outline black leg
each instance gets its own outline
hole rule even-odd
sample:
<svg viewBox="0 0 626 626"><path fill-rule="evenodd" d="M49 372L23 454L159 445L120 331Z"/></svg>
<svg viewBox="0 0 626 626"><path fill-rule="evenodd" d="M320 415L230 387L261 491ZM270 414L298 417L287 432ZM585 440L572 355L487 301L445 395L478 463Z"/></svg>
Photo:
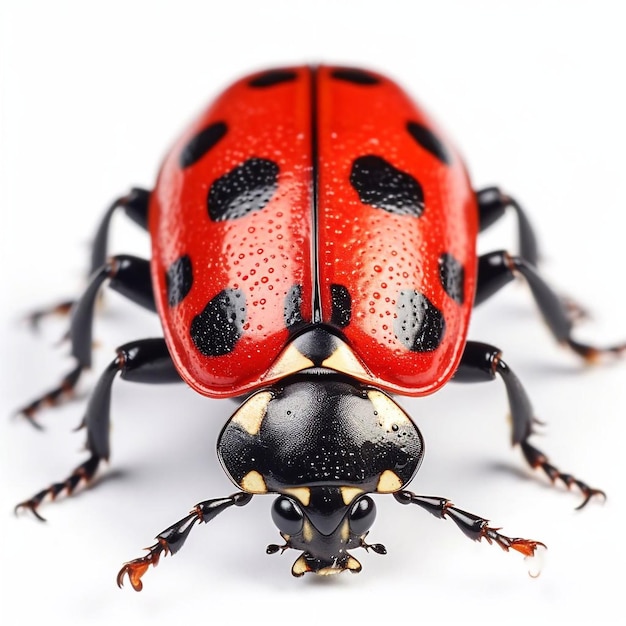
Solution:
<svg viewBox="0 0 626 626"><path fill-rule="evenodd" d="M157 543L150 547L146 556L135 559L124 564L117 576L117 581L119 588L123 586L124 577L127 575L132 586L135 591L141 591L143 587L141 579L150 565L154 566L158 564L161 554L174 554L180 550L194 525L198 522L207 523L229 507L236 506L244 506L250 502L253 496L244 492L238 492L229 497L204 501L195 506L189 515L180 520L157 535Z"/></svg>
<svg viewBox="0 0 626 626"><path fill-rule="evenodd" d="M110 453L109 439L111 390L115 376L119 373L125 381L157 384L177 382L181 380L168 352L164 338L157 339L146 339L126 344L118 348L116 357L103 372L89 400L81 426L86 427L87 433L86 448L90 455L86 461L75 468L65 480L55 483L39 492L29 499L18 504L16 510L27 509L33 512L38 518L43 519L38 512L39 505L48 495L53 499L64 490L69 496L80 482L90 482L102 460L108 460Z"/></svg>
<svg viewBox="0 0 626 626"><path fill-rule="evenodd" d="M146 190L138 188L133 188L129 193L115 200L107 210L97 230L93 241L90 268L90 275L92 274L105 263L108 255L108 241L111 218L118 208L123 209L126 215L133 221L146 231L148 228L148 209L150 196L150 192Z"/></svg>
<svg viewBox="0 0 626 626"><path fill-rule="evenodd" d="M536 420L530 401L519 379L501 358L501 351L491 345L470 341L466 345L461 361L453 380L467 383L493 381L498 374L505 385L512 416L512 445L519 445L528 463L534 468L541 468L552 482L559 480L569 488L575 486L582 492L584 499L578 508L583 508L594 495L605 496L601 490L592 488L582 481L569 474L565 474L550 463L546 455L529 444L528 440L533 432L533 426Z"/></svg>
<svg viewBox="0 0 626 626"><path fill-rule="evenodd" d="M626 352L626 343L601 348L576 341L571 336L575 318L571 309L565 301L557 295L538 273L534 266L522 257L514 256L505 251L496 251L479 257L477 286L475 304L479 304L519 276L525 279L537 304L545 322L553 335L558 342L564 344L591 363L604 355L611 354L615 355Z"/></svg>
<svg viewBox="0 0 626 626"><path fill-rule="evenodd" d="M520 538L510 538L499 533L497 529L488 526L488 520L454 507L451 501L444 498L429 496L419 496L407 491L400 491L393 494L396 500L402 504L416 504L440 519L450 518L467 537L475 541L480 541L484 539L490 544L495 543L507 552L512 548L527 557L533 557L539 547L545 548L544 543Z"/></svg>
<svg viewBox="0 0 626 626"><path fill-rule="evenodd" d="M129 193L116 199L107 209L98 226L92 245L89 276L93 275L105 264L108 254L108 242L111 219L118 209L123 209L127 216L144 229L148 229L148 209L150 192L144 189L132 188ZM68 314L76 300L67 300L32 312L27 318L33 327L37 327L41 319L51 314Z"/></svg>
<svg viewBox="0 0 626 626"><path fill-rule="evenodd" d="M519 240L519 247L520 255L532 265L537 265L538 257L538 248L535 234L531 224L521 206L512 198L496 187L491 187L475 192L479 209L479 223L481 232L501 218L505 213L507 208L513 208L518 218Z"/></svg>
<svg viewBox="0 0 626 626"><path fill-rule="evenodd" d="M34 419L36 413L44 406L54 405L72 393L79 380L81 373L92 366L92 330L95 305L100 288L108 279L109 287L117 291L136 303L152 311L156 311L150 273L149 261L128 255L119 255L113 257L94 272L86 289L73 308L68 336L71 342L71 356L76 359L76 366L65 376L57 387L44 394L18 412L28 418L33 425L37 425Z"/></svg>

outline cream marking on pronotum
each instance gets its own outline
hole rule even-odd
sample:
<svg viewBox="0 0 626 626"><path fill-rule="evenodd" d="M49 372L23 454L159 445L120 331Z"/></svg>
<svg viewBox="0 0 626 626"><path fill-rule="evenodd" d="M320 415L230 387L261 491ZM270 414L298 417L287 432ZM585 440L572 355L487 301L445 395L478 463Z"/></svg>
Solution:
<svg viewBox="0 0 626 626"><path fill-rule="evenodd" d="M243 477L240 484L242 489L248 493L258 494L267 493L267 487L263 476L255 470L252 470Z"/></svg>
<svg viewBox="0 0 626 626"><path fill-rule="evenodd" d="M392 493L399 490L402 486L402 481L392 470L386 470L381 473L377 486L376 491L380 493Z"/></svg>
<svg viewBox="0 0 626 626"><path fill-rule="evenodd" d="M375 409L379 418L381 426L387 431L398 430L401 425L411 421L404 411L384 393L376 390L369 390L367 394Z"/></svg>
<svg viewBox="0 0 626 626"><path fill-rule="evenodd" d="M272 392L266 391L257 394L248 399L235 414L232 419L232 423L239 424L246 432L252 436L258 435L261 425L266 413L267 407L273 396Z"/></svg>

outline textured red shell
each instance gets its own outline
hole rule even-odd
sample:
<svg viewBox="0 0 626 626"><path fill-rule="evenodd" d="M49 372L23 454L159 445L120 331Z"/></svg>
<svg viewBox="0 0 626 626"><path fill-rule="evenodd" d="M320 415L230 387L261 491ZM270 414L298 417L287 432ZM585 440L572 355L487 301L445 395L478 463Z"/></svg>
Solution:
<svg viewBox="0 0 626 626"><path fill-rule="evenodd" d="M197 391L211 397L235 396L271 383L280 376L271 369L293 337L320 323L344 340L362 367L360 378L384 389L408 395L423 395L435 391L453 375L464 348L475 286L478 216L475 197L461 158L436 125L396 84L381 75L366 71L322 66L288 68L251 75L230 86L190 127L167 155L151 198L149 222L153 245L152 272L157 304L169 350L182 377Z"/></svg>

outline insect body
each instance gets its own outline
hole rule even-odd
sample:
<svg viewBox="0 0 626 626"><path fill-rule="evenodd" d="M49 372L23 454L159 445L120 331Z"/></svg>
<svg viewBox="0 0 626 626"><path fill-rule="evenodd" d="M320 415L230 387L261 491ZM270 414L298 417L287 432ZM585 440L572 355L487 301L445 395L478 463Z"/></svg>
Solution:
<svg viewBox="0 0 626 626"><path fill-rule="evenodd" d="M217 448L221 464L239 491L232 496L200 502L189 515L159 534L148 555L126 563L118 575L120 585L126 574L137 591L147 568L181 547L196 522L207 522L229 507L246 505L255 494L278 494L271 511L284 543L267 547L270 553L292 548L301 551L292 568L292 574L358 572L362 567L350 550L361 547L385 554L384 545L365 543L376 512L370 494L393 494L400 504L416 504L439 517L450 517L469 538L486 540L530 556L542 543L503 536L482 518L455 508L448 499L413 494L405 489L421 465L424 445L419 429L389 394L429 395L449 381L474 382L503 379L513 416L512 438L532 467L541 467L551 479L578 486L586 502L600 491L552 466L546 455L529 444L535 417L525 391L497 348L466 339L471 309L519 275L526 281L553 336L587 359L624 350L622 345L602 350L579 343L571 337L573 314L536 271L537 254L534 234L519 204L496 188L474 192L460 156L431 119L388 78L362 70L320 66L273 70L244 78L229 88L195 121L167 155L153 191L135 189L111 205L95 237L90 285L73 307L70 336L77 365L57 389L26 407L23 414L32 418L44 400L54 400L75 385L82 371L91 365L93 303L103 283L160 314L165 338L140 340L122 346L97 383L85 413L89 458L64 479L17 506L37 513L41 501L91 479L102 460L109 457L109 408L112 383L118 373L126 380L157 383L183 380L202 395L218 398L246 396L221 433ZM119 208L151 233L152 260L123 255L107 258L106 245L110 217ZM502 216L509 207L518 214L520 255L500 251L476 257L477 233Z"/></svg>

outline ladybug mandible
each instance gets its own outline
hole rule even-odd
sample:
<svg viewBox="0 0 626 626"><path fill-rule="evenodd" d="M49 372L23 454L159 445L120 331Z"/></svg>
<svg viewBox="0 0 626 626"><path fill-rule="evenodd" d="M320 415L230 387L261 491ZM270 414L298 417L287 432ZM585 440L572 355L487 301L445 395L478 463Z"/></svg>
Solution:
<svg viewBox="0 0 626 626"><path fill-rule="evenodd" d="M267 547L268 554L292 548L301 552L292 567L293 575L359 572L362 566L350 551L361 547L385 555L384 545L365 543L376 514L371 494L392 494L400 504L416 504L439 518L451 518L467 536L532 556L543 543L502 535L483 518L458 509L446 498L417 495L405 489L421 465L424 445L419 429L389 394L419 396L433 393L449 381L478 382L502 379L512 413L512 439L532 467L583 492L583 504L603 492L556 468L530 441L535 417L524 388L495 346L466 340L471 309L517 277L525 280L554 338L588 360L625 351L626 344L601 349L575 341L570 334L576 314L543 280L536 268L538 254L533 231L520 205L496 187L474 192L461 157L434 122L387 77L357 69L321 66L279 69L248 76L228 88L188 129L166 157L153 191L136 189L112 203L94 237L90 284L77 302L61 304L54 310L71 311L70 340L76 365L58 387L21 410L32 421L39 408L69 394L91 362L93 306L103 283L159 315L165 336L123 344L101 376L89 400L84 420L89 457L66 478L17 505L37 515L42 499L73 490L93 477L101 461L109 458L109 405L114 378L157 384L182 380L200 393L213 398L246 397L218 438L217 453L226 473L240 490L231 496L201 502L188 515L159 534L147 555L124 564L117 578L120 586L126 574L135 590L142 589L141 576L165 554L178 552L196 522L207 522L226 509L247 504L255 494L278 494L271 511L284 543ZM126 255L106 256L110 218L119 208L151 234L152 260ZM477 257L476 236L511 208L517 213L520 254L498 251Z"/></svg>

